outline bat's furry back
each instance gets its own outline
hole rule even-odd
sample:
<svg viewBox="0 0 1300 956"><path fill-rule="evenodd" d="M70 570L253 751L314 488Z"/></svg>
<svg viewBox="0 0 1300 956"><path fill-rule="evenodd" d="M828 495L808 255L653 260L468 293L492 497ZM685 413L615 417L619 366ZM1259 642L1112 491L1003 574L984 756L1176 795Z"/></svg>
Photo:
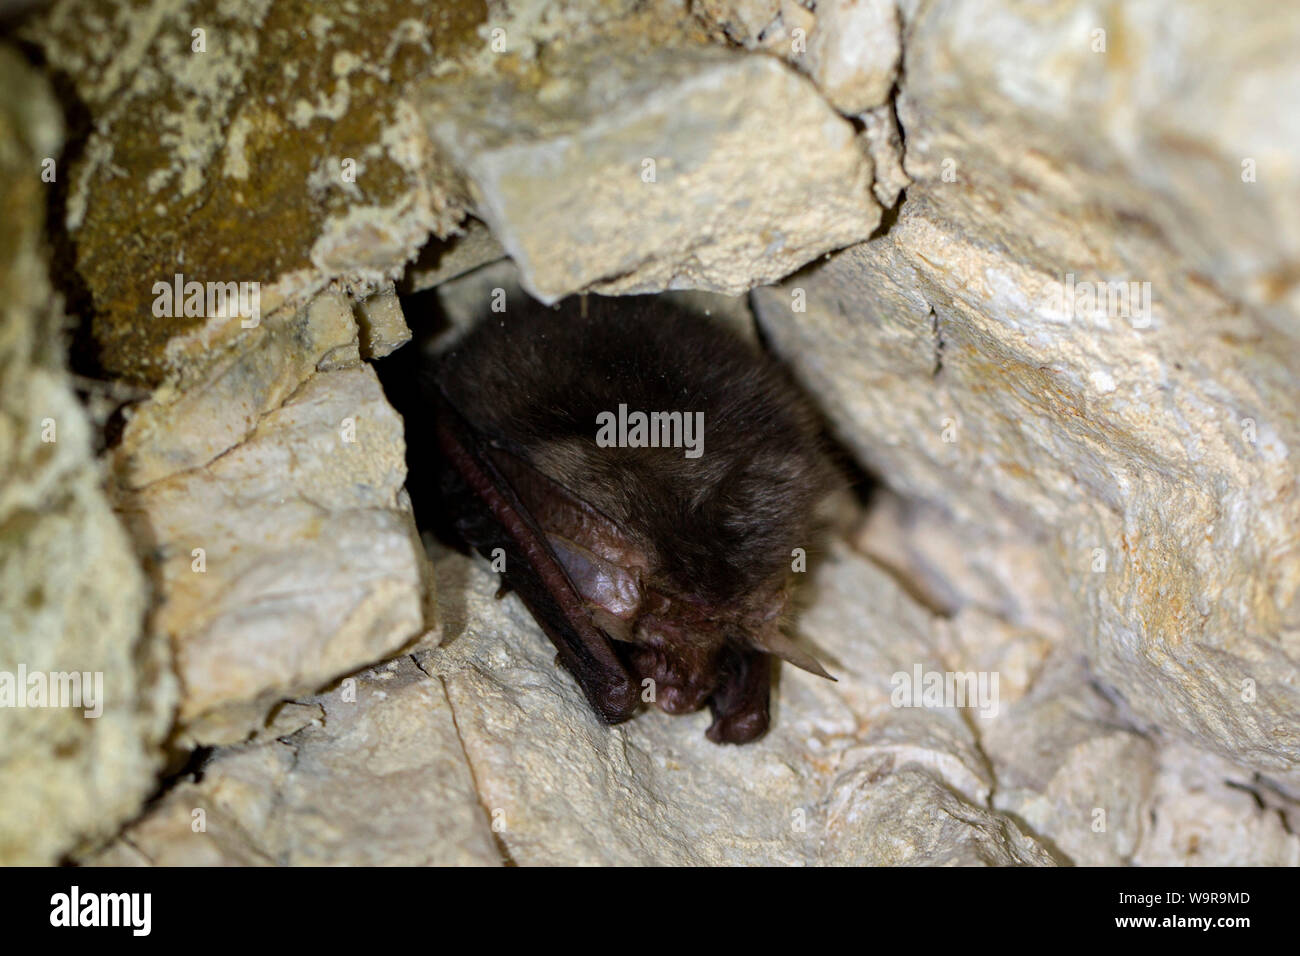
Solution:
<svg viewBox="0 0 1300 956"><path fill-rule="evenodd" d="M677 310L658 297L591 297L585 303L573 298L556 308L512 301L508 313L489 315L441 360L437 373L443 392L473 425L603 514L640 545L655 576L679 594L713 605L731 604L789 569L792 548L806 544L813 506L832 483L815 415L780 368L728 329L701 316ZM680 447L599 447L597 416L617 412L620 403L630 411L704 413L703 454L687 458Z"/></svg>

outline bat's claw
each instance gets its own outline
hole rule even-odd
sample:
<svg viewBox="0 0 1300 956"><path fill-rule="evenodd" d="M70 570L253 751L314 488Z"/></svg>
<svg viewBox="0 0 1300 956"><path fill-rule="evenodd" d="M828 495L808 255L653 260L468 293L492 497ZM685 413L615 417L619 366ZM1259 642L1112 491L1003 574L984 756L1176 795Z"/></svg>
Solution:
<svg viewBox="0 0 1300 956"><path fill-rule="evenodd" d="M706 737L711 741L718 744L744 744L759 738L767 731L769 724L769 716L766 700L761 707L728 714L715 714L713 722L706 732Z"/></svg>
<svg viewBox="0 0 1300 956"><path fill-rule="evenodd" d="M707 738L715 743L745 744L765 734L769 724L770 658L765 652L743 651L734 654L724 672L723 678L709 703L714 719L706 734Z"/></svg>
<svg viewBox="0 0 1300 956"><path fill-rule="evenodd" d="M624 722L634 716L640 707L639 686L626 675L608 674L598 681L583 680L575 670L567 664L563 653L557 653L554 659L555 665L569 672L577 681L592 708L604 723L613 725Z"/></svg>
<svg viewBox="0 0 1300 956"><path fill-rule="evenodd" d="M614 724L623 722L635 715L640 705L640 700L637 685L631 681L608 684L597 689L587 690L587 696L589 701L605 723Z"/></svg>

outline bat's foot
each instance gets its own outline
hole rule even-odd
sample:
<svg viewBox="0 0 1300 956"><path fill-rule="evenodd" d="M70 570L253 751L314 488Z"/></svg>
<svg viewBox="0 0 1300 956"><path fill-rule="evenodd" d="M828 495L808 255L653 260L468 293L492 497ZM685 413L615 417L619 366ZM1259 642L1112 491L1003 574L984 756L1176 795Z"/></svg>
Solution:
<svg viewBox="0 0 1300 956"><path fill-rule="evenodd" d="M745 744L757 739L767 731L769 724L769 714L765 701L761 708L723 715L715 713L714 720L706 732L706 737L711 741L718 744Z"/></svg>
<svg viewBox="0 0 1300 956"><path fill-rule="evenodd" d="M723 678L709 702L714 719L706 733L707 738L715 743L745 744L761 737L769 727L770 657L762 652L745 651L733 652L724 665Z"/></svg>
<svg viewBox="0 0 1300 956"><path fill-rule="evenodd" d="M639 686L625 674L608 673L595 679L583 680L575 670L566 661L563 653L557 653L554 659L555 665L570 673L576 680L592 708L603 722L611 725L625 722L636 714L640 706Z"/></svg>
<svg viewBox="0 0 1300 956"><path fill-rule="evenodd" d="M589 702L603 721L608 724L622 723L635 715L641 705L637 685L633 682L612 681L597 687L583 687Z"/></svg>

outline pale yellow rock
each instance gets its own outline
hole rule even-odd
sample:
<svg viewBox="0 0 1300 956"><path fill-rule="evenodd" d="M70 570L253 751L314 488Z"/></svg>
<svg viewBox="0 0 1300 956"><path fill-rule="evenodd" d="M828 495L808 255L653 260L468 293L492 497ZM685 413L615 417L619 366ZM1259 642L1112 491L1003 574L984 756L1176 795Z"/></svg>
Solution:
<svg viewBox="0 0 1300 956"><path fill-rule="evenodd" d="M862 114L885 103L891 93L901 57L900 24L895 0L820 0L815 9L816 21L809 40L807 54L793 61L807 71L833 105L845 114Z"/></svg>
<svg viewBox="0 0 1300 956"><path fill-rule="evenodd" d="M406 323L399 299L390 282L386 287L360 300L356 305L362 339L362 352L367 359L381 358L393 352L411 339L411 331Z"/></svg>
<svg viewBox="0 0 1300 956"><path fill-rule="evenodd" d="M208 465L154 482L120 502L139 541L149 542L161 600L150 627L172 640L184 689L179 715L186 739L207 743L241 740L278 699L312 691L333 678L390 655L424 630L422 593L427 585L424 558L403 486L405 471L403 429L368 365L315 374L279 408L263 416L247 438Z"/></svg>
<svg viewBox="0 0 1300 956"><path fill-rule="evenodd" d="M130 408L122 441L114 450L114 470L118 481L130 488L139 488L174 474L203 466L248 437L262 415L277 407L307 380L317 366L350 353L352 364L358 363L357 328L347 296L326 292L296 312L281 311L246 329L238 318L219 327L220 340L203 339L204 356L175 379L153 392L148 402Z"/></svg>
<svg viewBox="0 0 1300 956"><path fill-rule="evenodd" d="M1011 705L1005 720L991 722L981 737L999 785L993 805L1023 821L1078 865L1112 866L1130 863L1144 834L1156 772L1156 745L1138 732L1094 686L1079 657L1066 649L1054 657L1027 697Z"/></svg>
<svg viewBox="0 0 1300 956"><path fill-rule="evenodd" d="M918 147L910 174L927 179L938 177L945 158L958 164L951 201L974 213L986 179L1001 180L1007 198L1017 180L1030 188L1017 201L978 210L997 231L1027 232L1052 209L1079 234L1111 234L1116 240L1157 238L1182 261L1185 283L1212 286L1222 297L1294 336L1300 307L1295 268L1300 253L1300 176L1295 160L1300 133L1300 63L1295 54L1300 31L1300 7L1263 0L1244 0L1233 7L1230 29L1224 29L1223 8L1214 0L1161 0L1157 2L1041 5L1030 0L917 1L902 4L907 33L907 69L901 92L913 116L904 119L910 149ZM1160 279L1161 270L1147 270L1140 258L1103 264L1062 255L1055 264L1083 273L1099 265L1113 278ZM1090 212L1089 200L1101 197L1103 206L1122 209L1120 220ZM1057 198L1033 214L1046 195L1039 182L1049 185ZM1157 286L1157 302L1173 290ZM1206 320L1222 321L1211 306Z"/></svg>
<svg viewBox="0 0 1300 956"><path fill-rule="evenodd" d="M872 158L875 170L874 194L883 207L890 208L896 204L901 193L911 182L903 167L903 144L893 105L887 103L862 113L863 131L862 135L868 153Z"/></svg>
<svg viewBox="0 0 1300 956"><path fill-rule="evenodd" d="M1170 746L1162 751L1143 843L1133 862L1145 866L1300 866L1300 836L1296 833L1300 807L1237 766L1184 746Z"/></svg>
<svg viewBox="0 0 1300 956"><path fill-rule="evenodd" d="M106 849L79 862L95 865L463 866L501 864L487 812L479 805L442 686L404 657L356 676L306 702L321 716L292 733L254 745L217 750L203 766L201 780L181 783Z"/></svg>
<svg viewBox="0 0 1300 956"><path fill-rule="evenodd" d="M0 207L5 210L5 237L0 243L0 865L51 865L68 853L111 836L148 798L162 761L161 747L176 696L166 641L141 632L149 588L126 536L102 491L102 471L91 450L93 431L63 365L61 313L48 276L41 233L50 184L41 180L43 162L59 156L63 134L60 115L48 88L9 46L0 46ZM38 687L54 689L36 697Z"/></svg>
<svg viewBox="0 0 1300 956"><path fill-rule="evenodd" d="M1144 721L1293 785L1300 768L1300 557L1294 450L1300 443L1295 340L1300 314L1285 294L1264 300L1253 280L1292 256L1294 225L1277 219L1300 195L1300 172L1279 157L1300 147L1296 123L1226 102L1272 102L1256 89L1292 90L1300 75L1292 50L1300 25L1290 14L1266 20L1263 4L1246 7L1247 26L1219 45L1202 19L1183 14L1158 27L1157 4L1135 15L1144 29L1111 15L1106 53L1092 51L1088 19L991 2L925 5L907 25L908 62L897 100L906 143L907 200L888 232L754 297L761 327L821 402L842 440L898 493L934 509L951 526L949 565L970 564L1012 621L1066 634ZM1241 182L1238 149L1246 141L1276 160L1267 181ZM1014 571L996 555L1037 552L1017 601ZM1055 624L1039 625L1051 592L1059 598Z"/></svg>
<svg viewBox="0 0 1300 956"><path fill-rule="evenodd" d="M764 34L781 21L784 4L781 0L694 0L691 5L693 13L718 27L729 40L752 48L760 45Z"/></svg>
<svg viewBox="0 0 1300 956"><path fill-rule="evenodd" d="M909 599L884 573L839 545L814 575L799 632L840 680L835 684L786 666L781 672L773 709L773 729L760 742L742 747L719 747L703 738L708 714L674 718L652 710L612 729L597 722L572 679L554 663L554 650L515 597L494 601L495 579L480 565L452 555L437 563L446 640L440 649L416 653L426 669L443 677L484 807L500 825L498 836L516 862L528 864L690 864L1053 863L1051 854L1013 822L985 805L992 785L967 722L954 707L898 709L892 705L894 674L918 664L939 671L937 620Z"/></svg>
<svg viewBox="0 0 1300 956"><path fill-rule="evenodd" d="M871 192L871 161L858 147L851 126L831 110L809 82L771 57L698 46L656 46L623 37L563 46L544 59L544 86L503 74L468 84L459 98L439 98L433 86L423 110L431 136L471 184L477 212L520 269L524 288L546 303L586 288L610 294L696 288L735 295L785 274L829 250L867 237L879 222L880 210Z"/></svg>

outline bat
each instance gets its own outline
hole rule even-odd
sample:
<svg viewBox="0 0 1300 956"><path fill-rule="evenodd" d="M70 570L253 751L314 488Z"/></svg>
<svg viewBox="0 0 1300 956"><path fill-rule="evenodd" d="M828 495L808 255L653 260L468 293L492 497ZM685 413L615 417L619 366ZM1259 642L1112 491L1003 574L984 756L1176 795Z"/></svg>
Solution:
<svg viewBox="0 0 1300 956"><path fill-rule="evenodd" d="M608 724L628 720L646 699L674 715L710 707L713 719L706 736L715 743L748 743L768 730L772 656L828 678L820 664L781 632L791 588L791 556L813 533L813 509L835 482L817 416L781 368L729 329L654 296L590 297L548 308L530 300L511 303L506 313L490 314L419 375L417 411L407 413L408 446L434 444L440 507L460 541L487 557L505 555L503 593L515 591L554 645L596 714Z"/></svg>

